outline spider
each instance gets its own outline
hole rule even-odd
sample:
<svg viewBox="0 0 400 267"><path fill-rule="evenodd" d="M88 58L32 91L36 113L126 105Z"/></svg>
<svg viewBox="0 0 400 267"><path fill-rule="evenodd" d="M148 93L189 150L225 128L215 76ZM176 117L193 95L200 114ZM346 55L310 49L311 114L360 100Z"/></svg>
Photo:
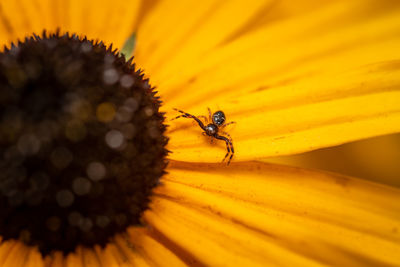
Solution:
<svg viewBox="0 0 400 267"><path fill-rule="evenodd" d="M222 161L223 163L230 154L230 156L226 164L229 165L234 154L234 149L231 136L227 133L222 131L222 132L218 131L222 128L234 123L236 122L231 122L225 123L226 119L225 115L223 111L217 111L212 113L209 107L208 110L209 115L208 118L205 116L195 116L178 109L173 109L183 114L176 117L171 120L174 120L182 117L186 118L190 118L195 120L203 131L203 135L209 136L213 138L225 141L227 149L227 152L225 156ZM205 122L204 123L198 118L203 118ZM219 132L222 134L224 135L220 135Z"/></svg>

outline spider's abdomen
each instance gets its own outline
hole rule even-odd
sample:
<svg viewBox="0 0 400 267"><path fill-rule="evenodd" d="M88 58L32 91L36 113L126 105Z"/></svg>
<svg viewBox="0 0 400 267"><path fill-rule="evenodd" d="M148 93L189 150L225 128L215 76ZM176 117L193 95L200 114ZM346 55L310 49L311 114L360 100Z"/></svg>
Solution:
<svg viewBox="0 0 400 267"><path fill-rule="evenodd" d="M206 133L206 134L211 136L215 135L218 131L218 127L214 124L209 124L205 127Z"/></svg>
<svg viewBox="0 0 400 267"><path fill-rule="evenodd" d="M222 111L219 111L215 112L212 116L212 120L215 125L220 126L225 122L226 118L225 119L225 115Z"/></svg>

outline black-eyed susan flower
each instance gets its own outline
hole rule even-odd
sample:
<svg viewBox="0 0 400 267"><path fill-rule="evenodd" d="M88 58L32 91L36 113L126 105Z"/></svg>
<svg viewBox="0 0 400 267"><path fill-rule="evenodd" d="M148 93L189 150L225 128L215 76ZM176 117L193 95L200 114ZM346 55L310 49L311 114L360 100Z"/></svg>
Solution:
<svg viewBox="0 0 400 267"><path fill-rule="evenodd" d="M172 266L197 265L264 266L268 265L307 266L334 265L339 266L400 265L400 189L343 176L257 162L270 156L291 154L400 131L399 89L400 5L395 1L290 1L151 1L44 1L2 1L0 5L0 42L6 46L0 55L1 153L0 266L106 266L157 265ZM224 111L228 119L237 122L227 129L232 136L236 151L230 167L220 163L225 151L225 143L211 143L191 121L168 121L177 115L172 108L178 108L196 115L206 114L208 108ZM121 48L135 31L136 48L134 52L136 68L110 47ZM164 168L166 149L170 150L168 167Z"/></svg>

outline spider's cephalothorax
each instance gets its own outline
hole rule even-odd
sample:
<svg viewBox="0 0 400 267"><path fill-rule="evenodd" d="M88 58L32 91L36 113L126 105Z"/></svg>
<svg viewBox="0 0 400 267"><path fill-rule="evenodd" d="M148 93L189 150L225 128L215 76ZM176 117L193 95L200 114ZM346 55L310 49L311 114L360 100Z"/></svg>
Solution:
<svg viewBox="0 0 400 267"><path fill-rule="evenodd" d="M217 111L213 114L209 108L208 109L209 117L203 116L195 116L185 112L181 110L175 109L177 111L183 114L173 118L173 120L181 117L194 119L203 130L203 134L210 136L213 138L225 141L227 149L227 152L225 156L222 161L223 163L230 154L230 156L226 164L229 165L234 153L234 149L231 136L226 132L219 132L220 128L224 128L228 125L235 123L236 122L231 122L225 123L226 119L225 115L223 111ZM206 121L204 123L198 118L202 118Z"/></svg>

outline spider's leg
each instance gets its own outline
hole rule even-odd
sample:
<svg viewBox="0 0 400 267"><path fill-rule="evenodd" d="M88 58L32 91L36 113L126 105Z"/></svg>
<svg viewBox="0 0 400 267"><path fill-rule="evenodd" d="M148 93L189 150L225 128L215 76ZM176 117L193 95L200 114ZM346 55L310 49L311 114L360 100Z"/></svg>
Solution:
<svg viewBox="0 0 400 267"><path fill-rule="evenodd" d="M227 150L227 152L224 157L222 161L223 163L231 152L231 146L232 148L234 147L230 144L232 144L228 138L224 136L217 135L213 136L217 139L225 141ZM232 154L227 164L228 166L232 157Z"/></svg>
<svg viewBox="0 0 400 267"><path fill-rule="evenodd" d="M232 138L229 133L222 131L221 134L226 135L228 138L230 142L232 142Z"/></svg>
<svg viewBox="0 0 400 267"><path fill-rule="evenodd" d="M194 119L203 130L206 130L204 125L202 121L195 116L191 114L185 112L181 110L174 108L174 110L175 110L183 114L184 115L181 115L177 117L172 119L172 120L182 117L186 118L190 118Z"/></svg>
<svg viewBox="0 0 400 267"><path fill-rule="evenodd" d="M196 117L200 118L204 119L204 120L207 125L208 121L208 118L205 116L203 116L201 115Z"/></svg>
<svg viewBox="0 0 400 267"><path fill-rule="evenodd" d="M194 115L190 114L178 109L174 108L174 110L175 110L183 114L184 115L180 115L172 119L173 120L181 117L190 118L195 117Z"/></svg>
<svg viewBox="0 0 400 267"><path fill-rule="evenodd" d="M226 123L222 125L221 126L221 127L225 127L229 125L237 123L235 121L231 121L231 122Z"/></svg>
<svg viewBox="0 0 400 267"><path fill-rule="evenodd" d="M174 120L175 120L182 117L187 118L191 118L186 115L179 115L179 116L172 118L171 121Z"/></svg>
<svg viewBox="0 0 400 267"><path fill-rule="evenodd" d="M232 141L230 140L229 142L230 146L231 154L229 159L227 163L227 165L229 165L231 161L234 154L234 149Z"/></svg>
<svg viewBox="0 0 400 267"><path fill-rule="evenodd" d="M212 122L212 113L210 108L208 107L207 106L209 117L209 121Z"/></svg>

